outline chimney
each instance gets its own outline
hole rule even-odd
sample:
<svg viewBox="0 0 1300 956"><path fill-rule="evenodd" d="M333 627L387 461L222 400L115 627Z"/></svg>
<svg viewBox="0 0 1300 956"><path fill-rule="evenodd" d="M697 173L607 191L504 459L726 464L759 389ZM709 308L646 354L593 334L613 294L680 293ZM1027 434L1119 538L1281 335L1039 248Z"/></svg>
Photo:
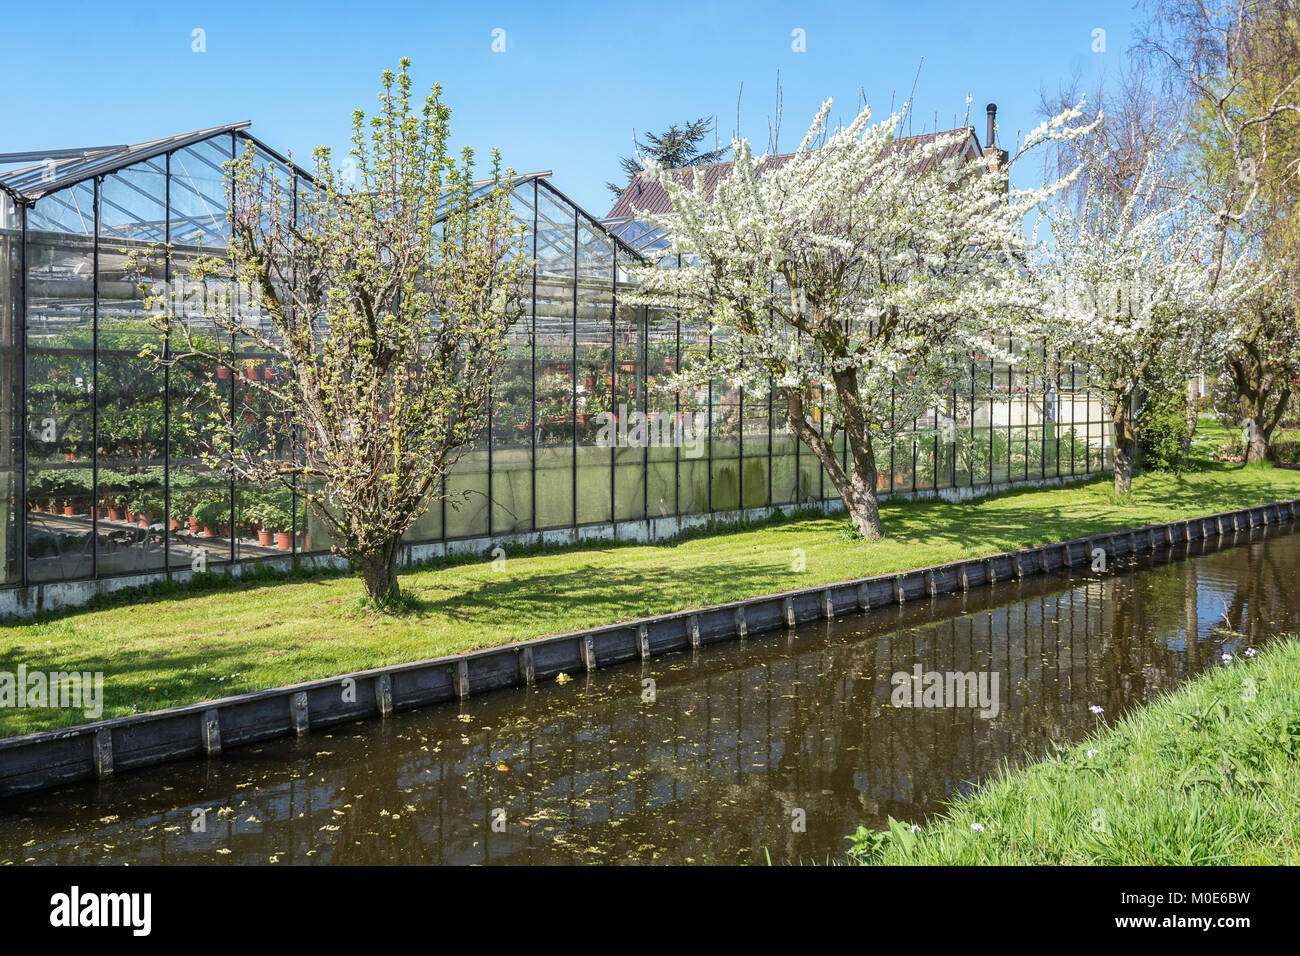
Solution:
<svg viewBox="0 0 1300 956"><path fill-rule="evenodd" d="M995 143L996 133L996 122L997 104L989 103L986 108L987 114L987 128L986 139L983 150L983 156L990 172L1005 176L1009 160L1009 153L996 147ZM1008 184L1004 181L1003 186L1005 192Z"/></svg>

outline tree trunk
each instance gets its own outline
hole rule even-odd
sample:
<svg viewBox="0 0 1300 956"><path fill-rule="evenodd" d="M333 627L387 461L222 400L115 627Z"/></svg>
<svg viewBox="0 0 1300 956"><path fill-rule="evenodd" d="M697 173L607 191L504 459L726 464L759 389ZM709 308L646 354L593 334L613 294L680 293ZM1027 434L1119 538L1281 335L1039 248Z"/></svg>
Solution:
<svg viewBox="0 0 1300 956"><path fill-rule="evenodd" d="M1130 493L1137 447L1137 438L1133 423L1130 402L1125 398L1116 402L1112 418L1114 434L1113 463L1115 494L1121 495Z"/></svg>
<svg viewBox="0 0 1300 956"><path fill-rule="evenodd" d="M877 474L871 440L857 398L855 373L845 373L853 377L849 409L837 375L837 391L849 436L851 471L846 473L831 444L805 418L805 396L798 388L782 389L786 399L787 420L797 436L813 453L826 471L840 496L859 536L870 541L879 540L882 534L877 493Z"/></svg>
<svg viewBox="0 0 1300 956"><path fill-rule="evenodd" d="M397 568L398 543L394 540L375 552L364 556L358 562L361 568L366 595L377 605L388 606L395 602L400 596Z"/></svg>
<svg viewBox="0 0 1300 956"><path fill-rule="evenodd" d="M1267 461L1269 445L1270 428L1268 428L1263 410L1258 410L1249 419L1250 424L1245 457L1247 463Z"/></svg>
<svg viewBox="0 0 1300 956"><path fill-rule="evenodd" d="M1195 436L1199 421L1199 410L1198 406L1199 394L1197 379L1194 378L1187 383L1185 394L1187 403L1186 417L1187 431L1187 437L1184 443L1182 455L1184 462L1190 456L1192 440Z"/></svg>

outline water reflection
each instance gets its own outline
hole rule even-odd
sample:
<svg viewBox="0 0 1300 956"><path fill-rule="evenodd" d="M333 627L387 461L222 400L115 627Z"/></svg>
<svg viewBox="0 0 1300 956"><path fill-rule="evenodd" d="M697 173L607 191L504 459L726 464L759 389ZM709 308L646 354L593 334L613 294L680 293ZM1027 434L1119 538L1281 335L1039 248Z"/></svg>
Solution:
<svg viewBox="0 0 1300 956"><path fill-rule="evenodd" d="M685 653L580 677L572 683L473 697L461 708L434 708L232 753L217 761L177 764L111 781L0 802L0 862L323 863L787 862L839 856L856 825L920 819L1009 760L1016 762L1078 738L1097 724L1096 705L1109 720L1239 650L1296 627L1300 536L1273 531L1240 535L1230 548L1193 546L1189 561L1148 561L1110 576L1034 579ZM923 670L997 674L1000 712L987 720L970 707L898 707L891 704L892 674Z"/></svg>

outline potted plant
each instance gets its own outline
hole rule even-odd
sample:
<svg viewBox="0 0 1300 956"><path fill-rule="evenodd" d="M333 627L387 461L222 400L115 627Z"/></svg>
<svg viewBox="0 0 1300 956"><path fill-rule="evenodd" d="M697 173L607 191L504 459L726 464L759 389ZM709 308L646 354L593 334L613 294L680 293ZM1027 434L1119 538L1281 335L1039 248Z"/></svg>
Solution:
<svg viewBox="0 0 1300 956"><path fill-rule="evenodd" d="M216 537L224 520L228 519L229 513L229 507L225 502L209 499L201 502L195 507L193 517L194 523L202 527L204 537Z"/></svg>
<svg viewBox="0 0 1300 956"><path fill-rule="evenodd" d="M139 475L133 490L132 496L128 502L128 509L134 513L136 520L143 528L152 523L153 516L162 512L163 499L160 493L161 489L145 486L143 479L150 477L145 475Z"/></svg>
<svg viewBox="0 0 1300 956"><path fill-rule="evenodd" d="M276 532L276 545L280 551L292 551L292 534L293 518L291 509L285 499L289 497L287 493L283 493L269 495L263 506L263 513L268 527Z"/></svg>
<svg viewBox="0 0 1300 956"><path fill-rule="evenodd" d="M274 531L271 526L269 511L265 501L255 501L244 510L244 515L249 522L256 527L259 547L271 547L274 543Z"/></svg>

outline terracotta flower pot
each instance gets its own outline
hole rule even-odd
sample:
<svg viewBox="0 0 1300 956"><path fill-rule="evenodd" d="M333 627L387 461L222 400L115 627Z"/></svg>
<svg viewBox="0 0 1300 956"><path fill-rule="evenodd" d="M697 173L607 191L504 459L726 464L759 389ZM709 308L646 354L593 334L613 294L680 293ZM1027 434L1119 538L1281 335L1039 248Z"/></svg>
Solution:
<svg viewBox="0 0 1300 956"><path fill-rule="evenodd" d="M217 536L217 530L211 526L206 526L206 524L203 528L203 536L211 538Z"/></svg>
<svg viewBox="0 0 1300 956"><path fill-rule="evenodd" d="M125 513L123 508L110 506L109 511L109 519L113 521L121 521L125 519Z"/></svg>
<svg viewBox="0 0 1300 956"><path fill-rule="evenodd" d="M175 531L179 530L181 527L181 522L174 518L169 519L169 524L170 530Z"/></svg>
<svg viewBox="0 0 1300 956"><path fill-rule="evenodd" d="M200 530L200 526L198 521L193 517L188 518L189 529L191 534L198 534Z"/></svg>
<svg viewBox="0 0 1300 956"><path fill-rule="evenodd" d="M63 514L66 516L75 516L77 513L75 506L67 502L64 502L63 507Z"/></svg>
<svg viewBox="0 0 1300 956"><path fill-rule="evenodd" d="M231 369L227 367L222 366L217 368L217 377L222 380L226 380L230 378Z"/></svg>
<svg viewBox="0 0 1300 956"><path fill-rule="evenodd" d="M272 547L274 537L273 532L268 529L260 529L258 532L258 537L259 545L263 547Z"/></svg>
<svg viewBox="0 0 1300 956"><path fill-rule="evenodd" d="M258 370L250 367L245 369L245 374L244 376L246 380L254 380L258 379Z"/></svg>
<svg viewBox="0 0 1300 956"><path fill-rule="evenodd" d="M292 535L288 532L277 532L277 546L280 551L292 551Z"/></svg>

